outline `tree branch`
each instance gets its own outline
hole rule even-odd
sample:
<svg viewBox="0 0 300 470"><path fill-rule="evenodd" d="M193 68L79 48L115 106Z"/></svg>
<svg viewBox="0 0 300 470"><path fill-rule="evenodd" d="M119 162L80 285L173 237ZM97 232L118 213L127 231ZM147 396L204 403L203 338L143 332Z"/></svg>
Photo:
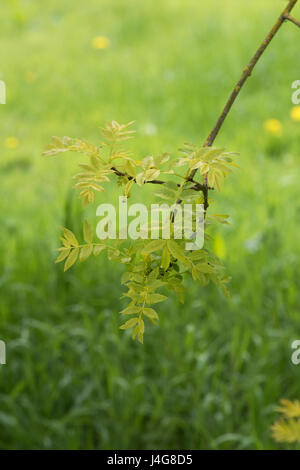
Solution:
<svg viewBox="0 0 300 470"><path fill-rule="evenodd" d="M187 180L195 185L190 189L197 191L200 191L204 192L208 189L210 190L214 190L214 188L205 186L202 184L192 179ZM136 179L125 172L122 172L115 167L111 167L111 169L117 176L122 177L126 177L129 181L134 180L136 183ZM150 181L145 181L145 184L156 184L161 185L166 183L166 181L160 180L148 180ZM180 184L177 184L178 187L180 187Z"/></svg>
<svg viewBox="0 0 300 470"><path fill-rule="evenodd" d="M290 0L287 6L279 17L271 30L266 37L245 69L244 69L241 77L230 96L220 116L219 117L215 126L205 141L204 146L208 147L212 145L216 138L223 124L233 105L243 86L252 72L255 66L266 49L285 21L285 20L290 19L290 13L295 6L298 0ZM193 179L197 171L198 170L193 170L189 176ZM204 185L208 184L207 183L207 178L204 178Z"/></svg>
<svg viewBox="0 0 300 470"><path fill-rule="evenodd" d="M249 63L243 71L241 78L237 83L215 125L203 145L205 147L210 147L214 142L236 99L245 83L250 76L257 63L283 24L286 20L290 21L300 27L300 23L294 18L290 14L298 1L299 0L289 0L288 4L277 20L272 28L261 44ZM186 180L195 183L195 185L192 189L203 192L204 200L204 209L206 213L208 206L208 191L214 188L207 187L207 177L204 177L203 185L193 180L198 169L193 169ZM130 180L135 179L113 167L111 169L119 176L125 176ZM152 180L145 183L158 184L164 184L166 181L156 180Z"/></svg>

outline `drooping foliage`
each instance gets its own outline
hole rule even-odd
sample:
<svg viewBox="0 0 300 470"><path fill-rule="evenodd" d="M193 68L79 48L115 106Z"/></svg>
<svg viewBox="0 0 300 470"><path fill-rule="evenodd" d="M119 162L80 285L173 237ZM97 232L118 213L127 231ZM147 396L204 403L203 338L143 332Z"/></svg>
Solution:
<svg viewBox="0 0 300 470"><path fill-rule="evenodd" d="M226 152L223 148L207 147L185 144L181 150L179 158L173 159L165 153L156 157L151 155L141 159L137 158L125 148L125 142L133 137L132 122L124 125L112 120L101 129L103 139L97 146L82 139L66 137L62 138L54 137L44 152L44 156L54 156L68 151L83 153L88 160L79 164L80 172L74 176L75 184L84 207L95 202L98 194L104 192L107 186L117 183L125 197L129 197L134 185L138 186L137 190L142 191L145 184L149 183L158 185L153 193L156 202L165 202L174 207L179 204L190 204L193 227L196 223L196 204L204 204L205 228L217 223L228 224L228 215L207 214L208 203L207 190L216 187L219 191L224 178L236 165L233 161L233 153ZM163 222L159 220L158 232L160 238L151 240L149 227L141 227L142 237L137 240L120 240L117 235L115 240L95 240L93 225L84 220L82 241L78 241L74 233L67 228L63 228L62 244L56 262L64 261L64 270L69 269L77 260L84 261L92 255L97 256L101 253L106 253L108 259L123 264L126 269L120 282L128 289L122 296L128 299L129 305L121 312L127 319L120 329L133 329L132 337L142 342L146 318L156 325L159 318L157 311L153 306L165 300L167 291L175 291L180 302L184 302L184 277L189 276L203 287L211 281L218 285L226 296L231 297L227 285L230 280L219 260L207 247L211 238L205 229L205 243L202 249L185 251L186 240L184 236L180 239L175 235L174 210L170 215L170 238L165 240L162 236ZM202 184L189 176L193 170L198 170L204 182Z"/></svg>

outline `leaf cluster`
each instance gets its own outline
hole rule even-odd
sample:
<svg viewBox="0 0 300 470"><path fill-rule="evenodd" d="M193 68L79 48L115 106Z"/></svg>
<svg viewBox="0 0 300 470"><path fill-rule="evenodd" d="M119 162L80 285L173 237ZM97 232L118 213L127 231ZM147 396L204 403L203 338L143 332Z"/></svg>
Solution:
<svg viewBox="0 0 300 470"><path fill-rule="evenodd" d="M68 270L78 260L82 262L88 259L91 255L97 256L103 251L109 259L124 265L125 269L121 283L127 290L123 296L130 303L122 310L121 315L130 316L120 328L125 330L132 329L132 337L143 343L146 319L156 325L159 319L156 304L167 300L167 291L175 291L180 302L184 302L184 279L189 276L203 287L211 282L219 286L226 297L231 297L227 285L230 280L216 256L206 248L194 251L185 251L185 239L177 237L175 227L171 224L170 239L162 239L162 222L158 226L160 235L158 239L149 240L149 228L141 228L147 236L129 243L123 240L94 241L94 227L85 219L83 226L82 240L80 243L72 231L63 227L62 243L56 263L64 261L64 271ZM123 125L113 121L107 123L101 130L103 140L96 146L84 140L67 137L62 138L54 137L51 144L46 149L43 155L50 156L57 155L67 151L83 153L89 160L79 164L80 172L75 175L75 188L80 190L79 194L85 206L94 202L96 193L103 192L106 184L113 184L115 177L119 186L123 188L124 195L128 197L134 184L140 187L147 183L159 184L154 196L175 206L177 202L190 204L193 224L195 226L195 205L203 202L204 196L202 183L189 179L190 171L199 169L202 176L206 177L209 185L220 187L220 182L232 169L235 165L232 159L232 154L216 148L202 148L188 143L180 150L183 155L176 162L175 167L187 167L186 175L176 174L173 169L174 164L167 153L156 157L150 156L140 159L136 158L124 148L124 143L133 137L135 131L129 130L133 122ZM205 219L205 227L218 223L228 224L228 216L219 214L207 215ZM167 174L180 178L180 183L173 180L162 181L157 178ZM205 238L208 242L212 236L205 233Z"/></svg>

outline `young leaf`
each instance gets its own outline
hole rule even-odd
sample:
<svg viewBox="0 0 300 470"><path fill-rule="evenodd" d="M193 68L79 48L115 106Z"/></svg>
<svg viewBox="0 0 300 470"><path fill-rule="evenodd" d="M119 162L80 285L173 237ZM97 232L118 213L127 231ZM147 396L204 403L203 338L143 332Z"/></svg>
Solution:
<svg viewBox="0 0 300 470"><path fill-rule="evenodd" d="M165 271L167 270L170 264L170 253L167 245L165 245L162 253L161 264L161 266L164 270Z"/></svg>
<svg viewBox="0 0 300 470"><path fill-rule="evenodd" d="M210 264L206 263L200 263L196 266L198 271L202 273L214 273L215 271L213 267Z"/></svg>
<svg viewBox="0 0 300 470"><path fill-rule="evenodd" d="M83 228L83 232L84 240L87 242L85 243L91 244L93 240L93 228L85 218Z"/></svg>
<svg viewBox="0 0 300 470"><path fill-rule="evenodd" d="M133 306L128 306L128 307L122 310L121 312L123 315L127 315L136 314L140 312L141 311L141 307Z"/></svg>
<svg viewBox="0 0 300 470"><path fill-rule="evenodd" d="M101 251L102 251L107 247L104 245L96 245L95 247L94 245L93 254L94 256L98 256L99 255Z"/></svg>
<svg viewBox="0 0 300 470"><path fill-rule="evenodd" d="M139 319L138 326L138 331L137 333L138 339L141 344L143 344L144 327L144 321L141 319Z"/></svg>
<svg viewBox="0 0 300 470"><path fill-rule="evenodd" d="M165 245L165 240L157 239L158 240L154 240L149 243L143 248L142 253L143 255L147 255L159 250Z"/></svg>
<svg viewBox="0 0 300 470"><path fill-rule="evenodd" d="M198 271L197 266L194 266L192 269L192 276L193 280L198 280L200 279Z"/></svg>
<svg viewBox="0 0 300 470"><path fill-rule="evenodd" d="M175 240L168 240L167 243L168 248L170 252L175 259L177 259L182 262L186 262L186 257L184 251L180 246Z"/></svg>
<svg viewBox="0 0 300 470"><path fill-rule="evenodd" d="M80 261L82 262L84 261L92 254L93 250L93 245L89 244L91 245L86 245L82 247L80 254Z"/></svg>
<svg viewBox="0 0 300 470"><path fill-rule="evenodd" d="M124 329L123 330L131 328L137 324L139 320L139 318L137 317L133 318L132 318L124 323L124 324L120 326L120 329Z"/></svg>
<svg viewBox="0 0 300 470"><path fill-rule="evenodd" d="M155 293L153 294L148 294L146 298L146 303L151 305L154 304L164 301L167 297L163 295Z"/></svg>
<svg viewBox="0 0 300 470"><path fill-rule="evenodd" d="M143 312L148 318L152 319L156 319L158 320L159 318L156 311L154 309L150 308L145 308L144 307Z"/></svg>
<svg viewBox="0 0 300 470"><path fill-rule="evenodd" d="M63 261L69 254L70 252L70 248L63 248L59 250L61 251L60 252L55 262L56 263Z"/></svg>
<svg viewBox="0 0 300 470"><path fill-rule="evenodd" d="M68 229L63 227L64 228L62 228L65 239L73 246L78 246L78 241L74 234L71 230Z"/></svg>
<svg viewBox="0 0 300 470"><path fill-rule="evenodd" d="M80 248L73 248L71 252L66 260L64 267L64 271L67 271L76 261L78 257L79 249Z"/></svg>

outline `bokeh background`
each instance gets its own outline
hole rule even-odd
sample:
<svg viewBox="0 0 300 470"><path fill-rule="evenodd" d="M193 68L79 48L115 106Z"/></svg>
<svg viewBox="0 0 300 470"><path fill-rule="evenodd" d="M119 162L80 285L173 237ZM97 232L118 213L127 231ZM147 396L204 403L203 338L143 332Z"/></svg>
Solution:
<svg viewBox="0 0 300 470"><path fill-rule="evenodd" d="M5 449L264 449L281 448L272 439L269 428L276 417L274 409L280 398L299 398L299 368L291 363L291 341L300 338L300 288L299 243L300 212L299 189L300 110L291 102L291 83L300 78L299 61L299 30L291 23L284 25L243 90L216 143L238 152L240 169L227 179L221 195L214 195L213 211L231 214L231 227L218 229L213 249L223 260L231 277L232 301L225 299L215 286L201 288L194 282L187 283L186 304L180 306L174 296L160 306L160 327L147 327L144 346L132 341L128 332L119 331L122 289L120 283L121 268L108 263L103 255L63 273L63 266L54 264L62 224L78 232L85 214L73 190L71 177L81 157L75 155L51 158L40 156L52 135L84 137L98 143L100 127L108 118L124 122L136 120L137 139L131 144L138 157L168 151L175 159L178 147L185 141L203 143L240 73L286 3L281 0L185 0L142 1L138 0L89 0L85 2L61 0L2 0L0 5L1 29L0 77L7 85L7 105L0 105L0 338L7 343L7 364L0 366L0 448ZM300 5L296 7L294 15L300 17Z"/></svg>

